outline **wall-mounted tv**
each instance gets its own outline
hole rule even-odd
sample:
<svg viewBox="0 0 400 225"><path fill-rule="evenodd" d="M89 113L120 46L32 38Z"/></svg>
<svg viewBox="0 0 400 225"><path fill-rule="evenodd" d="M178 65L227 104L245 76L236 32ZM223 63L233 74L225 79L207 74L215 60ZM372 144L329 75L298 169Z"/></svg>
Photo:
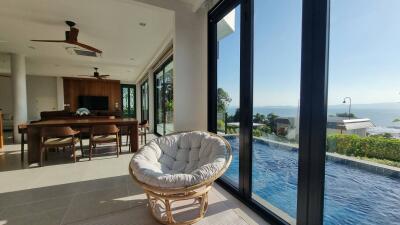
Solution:
<svg viewBox="0 0 400 225"><path fill-rule="evenodd" d="M79 96L78 99L78 107L81 108L86 108L90 110L108 110L109 103L108 96Z"/></svg>

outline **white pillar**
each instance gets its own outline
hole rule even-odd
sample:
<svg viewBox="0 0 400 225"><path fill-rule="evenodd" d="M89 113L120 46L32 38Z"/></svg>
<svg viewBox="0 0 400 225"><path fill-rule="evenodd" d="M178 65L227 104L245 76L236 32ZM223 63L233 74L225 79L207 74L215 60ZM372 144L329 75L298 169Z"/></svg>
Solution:
<svg viewBox="0 0 400 225"><path fill-rule="evenodd" d="M11 68L12 80L13 106L13 116L14 136L16 141L20 143L20 136L18 133L18 124L25 123L27 122L27 99L26 76L26 68L25 55L19 54L11 54Z"/></svg>
<svg viewBox="0 0 400 225"><path fill-rule="evenodd" d="M63 78L61 77L57 77L57 109L60 110L64 110L64 95Z"/></svg>
<svg viewBox="0 0 400 225"><path fill-rule="evenodd" d="M207 14L205 11L194 13L189 10L185 11L175 11L175 28L174 51L174 124L175 131L198 130L207 130Z"/></svg>

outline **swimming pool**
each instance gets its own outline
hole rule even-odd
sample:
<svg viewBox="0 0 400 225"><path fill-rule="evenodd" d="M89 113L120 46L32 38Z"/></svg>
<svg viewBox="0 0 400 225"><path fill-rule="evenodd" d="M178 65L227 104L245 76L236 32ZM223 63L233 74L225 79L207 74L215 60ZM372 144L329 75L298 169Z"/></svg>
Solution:
<svg viewBox="0 0 400 225"><path fill-rule="evenodd" d="M337 161L326 160L324 225L342 225L347 224L368 225L375 224L396 225L400 224L400 178L396 177L386 176L360 169ZM290 148L273 144L258 140L254 140L253 145L253 192L269 203L283 211L292 217L296 219L297 189L298 153L296 148ZM231 136L225 137L231 144L233 152L233 159L232 163L224 176L225 176L234 182L238 182L238 157L239 141L237 137Z"/></svg>

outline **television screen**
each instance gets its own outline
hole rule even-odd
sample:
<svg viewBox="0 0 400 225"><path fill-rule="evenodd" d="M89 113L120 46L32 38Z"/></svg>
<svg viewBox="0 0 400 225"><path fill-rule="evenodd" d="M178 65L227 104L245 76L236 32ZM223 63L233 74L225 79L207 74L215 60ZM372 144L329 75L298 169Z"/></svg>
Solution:
<svg viewBox="0 0 400 225"><path fill-rule="evenodd" d="M79 96L78 99L78 104L79 108L86 108L90 110L108 110L108 96Z"/></svg>

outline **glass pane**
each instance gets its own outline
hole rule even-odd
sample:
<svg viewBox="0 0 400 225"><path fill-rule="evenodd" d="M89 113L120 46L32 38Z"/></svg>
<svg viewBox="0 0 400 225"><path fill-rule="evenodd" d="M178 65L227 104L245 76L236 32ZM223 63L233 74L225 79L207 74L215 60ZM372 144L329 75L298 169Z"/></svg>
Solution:
<svg viewBox="0 0 400 225"><path fill-rule="evenodd" d="M163 110L164 106L163 95L163 71L160 71L157 75L156 73L155 86L155 90L156 98L155 109L156 127L156 132L159 134L163 135L164 133L164 121Z"/></svg>
<svg viewBox="0 0 400 225"><path fill-rule="evenodd" d="M400 0L331 0L330 22L329 77L327 131L327 150L325 176L325 191L324 224L351 224L366 225L379 224L392 225L400 223L400 127L398 122L400 117L399 91L400 81L400 65L399 61L400 41L400 31L399 27L400 15Z"/></svg>
<svg viewBox="0 0 400 225"><path fill-rule="evenodd" d="M135 112L135 88L131 87L130 89L129 87L129 94L130 96L129 100L130 102L129 101L130 114L129 112L131 118L132 117L136 117Z"/></svg>
<svg viewBox="0 0 400 225"><path fill-rule="evenodd" d="M173 122L173 110L174 112L173 103L174 105L173 98L173 62L171 61L165 68L164 80L165 100L165 130L166 134L172 133L174 131Z"/></svg>
<svg viewBox="0 0 400 225"><path fill-rule="evenodd" d="M225 136L232 146L233 158L231 165L224 175L223 178L238 188L239 176L239 142L238 138L239 130L239 105L240 59L240 6L238 6L231 11L222 19L217 24L218 51L217 68L217 129L218 133Z"/></svg>
<svg viewBox="0 0 400 225"><path fill-rule="evenodd" d="M128 88L124 87L122 89L122 93L123 97L122 102L123 114L124 116L128 116L129 112L128 92Z"/></svg>
<svg viewBox="0 0 400 225"><path fill-rule="evenodd" d="M142 120L148 120L148 97L149 99L148 92L148 80L141 85L141 100L142 106L141 104L142 116Z"/></svg>
<svg viewBox="0 0 400 225"><path fill-rule="evenodd" d="M253 122L253 141L252 198L290 222L294 222L296 217L298 162L299 110L300 88L301 38L302 2L298 0L268 0L255 0L254 35L254 57Z"/></svg>

